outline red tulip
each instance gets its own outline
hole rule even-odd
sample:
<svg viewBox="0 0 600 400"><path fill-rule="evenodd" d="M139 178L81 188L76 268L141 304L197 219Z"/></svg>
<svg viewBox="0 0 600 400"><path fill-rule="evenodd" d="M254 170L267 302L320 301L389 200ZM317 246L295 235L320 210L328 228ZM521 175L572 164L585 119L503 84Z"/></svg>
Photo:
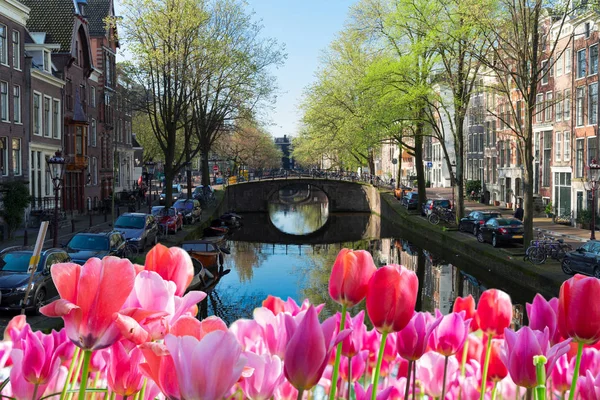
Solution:
<svg viewBox="0 0 600 400"><path fill-rule="evenodd" d="M560 289L558 311L558 322L559 330L562 336L572 338L576 341L588 344L594 344L600 340L600 306L596 304L593 300L600 291L600 280L594 277L586 277L578 274L563 283Z"/></svg>
<svg viewBox="0 0 600 400"><path fill-rule="evenodd" d="M509 295L502 291L495 289L489 289L482 294L479 300L476 313L479 326L485 334L491 334L495 336L503 335L504 329L509 327L512 321L512 304Z"/></svg>
<svg viewBox="0 0 600 400"><path fill-rule="evenodd" d="M396 332L402 330L408 323L413 316L418 292L418 279L415 273L407 269L400 265L387 265L377 270L373 275L369 283L366 301L367 311L373 325L378 331L384 333Z"/></svg>
<svg viewBox="0 0 600 400"><path fill-rule="evenodd" d="M463 346L457 354L463 355L464 348L468 343L466 363L472 360L477 360L477 362L480 362L481 357L485 354L484 350L484 346L482 340L475 334L469 334Z"/></svg>
<svg viewBox="0 0 600 400"><path fill-rule="evenodd" d="M503 339L492 339L491 344L491 350L487 377L490 381L495 382L499 381L503 379L508 375L508 371L506 367L502 361L500 357L501 352L504 341ZM484 365L484 360L485 354L482 354L481 360L481 365Z"/></svg>
<svg viewBox="0 0 600 400"><path fill-rule="evenodd" d="M463 311L465 312L465 320L471 319L470 326L471 333L477 331L479 327L476 316L475 301L472 295L469 295L465 297L456 297L453 307L453 312L457 313Z"/></svg>
<svg viewBox="0 0 600 400"><path fill-rule="evenodd" d="M176 247L168 248L160 244L156 244L148 253L145 260L145 270L157 272L164 280L175 282L177 289L175 293L178 296L183 296L187 288L192 281L194 273L193 265L189 254L183 249Z"/></svg>
<svg viewBox="0 0 600 400"><path fill-rule="evenodd" d="M351 307L357 304L366 297L369 281L376 270L371 254L363 250L354 251L349 249L342 249L339 253L333 265L329 282L329 293L332 299L339 304Z"/></svg>
<svg viewBox="0 0 600 400"><path fill-rule="evenodd" d="M134 287L135 273L133 266L129 260L112 257L107 257L103 259L91 258L82 266L71 263L56 264L52 267L51 274L61 298L41 308L40 312L46 316L63 318L67 336L78 346L85 350L96 350L108 347L118 340L120 336L120 332L114 321L114 314L120 310Z"/></svg>
<svg viewBox="0 0 600 400"><path fill-rule="evenodd" d="M285 312L285 303L281 298L270 295L268 295L266 299L262 301L262 306L272 311L274 315L276 315L280 313Z"/></svg>

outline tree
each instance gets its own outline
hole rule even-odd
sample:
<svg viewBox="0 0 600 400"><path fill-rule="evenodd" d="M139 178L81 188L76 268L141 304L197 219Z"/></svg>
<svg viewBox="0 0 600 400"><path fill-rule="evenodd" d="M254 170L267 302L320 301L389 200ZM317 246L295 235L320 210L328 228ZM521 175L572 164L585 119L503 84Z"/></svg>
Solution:
<svg viewBox="0 0 600 400"><path fill-rule="evenodd" d="M0 214L7 226L8 230L8 238L11 239L16 229L20 227L23 222L25 210L30 203L31 199L28 186L21 182L7 182L2 185L2 190L3 194L2 201L3 206L0 210Z"/></svg>

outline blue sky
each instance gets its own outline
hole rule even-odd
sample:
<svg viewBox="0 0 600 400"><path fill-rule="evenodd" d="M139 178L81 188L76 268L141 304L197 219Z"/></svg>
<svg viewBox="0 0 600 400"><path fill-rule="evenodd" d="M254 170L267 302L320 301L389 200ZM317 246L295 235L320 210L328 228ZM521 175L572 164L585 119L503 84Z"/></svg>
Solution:
<svg viewBox="0 0 600 400"><path fill-rule="evenodd" d="M269 115L272 125L267 128L273 136L295 135L298 127L298 122L300 115L298 108L304 88L314 81L315 73L319 66L319 59L322 52L335 37L336 33L342 29L350 6L354 2L346 0L248 0L250 10L254 10L256 19L261 19L264 26L263 32L264 36L276 38L280 42L285 44L288 57L284 65L272 72L277 78L279 89L279 94L273 110Z"/></svg>
<svg viewBox="0 0 600 400"><path fill-rule="evenodd" d="M285 45L288 58L283 66L272 71L276 77L279 90L276 103L266 117L270 123L267 128L273 136L280 137L284 135L296 135L300 113L298 108L304 89L314 81L315 73L319 66L319 59L322 52L335 37L336 33L342 30L350 6L355 1L347 0L246 0L248 4L248 9L253 10L255 20L262 20L264 37L273 37ZM120 0L115 0L117 15L121 11L119 6Z"/></svg>

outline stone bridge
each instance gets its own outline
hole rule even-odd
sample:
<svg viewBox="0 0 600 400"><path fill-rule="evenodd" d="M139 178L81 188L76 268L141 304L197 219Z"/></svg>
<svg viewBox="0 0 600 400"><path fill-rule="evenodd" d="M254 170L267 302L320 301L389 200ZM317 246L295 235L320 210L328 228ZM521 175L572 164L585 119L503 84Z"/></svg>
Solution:
<svg viewBox="0 0 600 400"><path fill-rule="evenodd" d="M323 191L329 200L329 213L336 213L350 212L355 213L380 213L381 207L380 196L377 188L363 183L340 180L313 178L278 178L280 179L253 181L229 185L226 189L226 208L242 213L261 212L268 213L268 202L282 189L293 184L309 184Z"/></svg>

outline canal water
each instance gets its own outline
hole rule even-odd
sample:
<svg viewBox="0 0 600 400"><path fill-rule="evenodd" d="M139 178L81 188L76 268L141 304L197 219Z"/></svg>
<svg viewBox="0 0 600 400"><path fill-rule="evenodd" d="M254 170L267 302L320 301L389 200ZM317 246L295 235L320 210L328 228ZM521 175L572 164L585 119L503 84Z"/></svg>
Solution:
<svg viewBox="0 0 600 400"><path fill-rule="evenodd" d="M492 276L486 276L483 270L471 266L449 263L447 259L453 259L452 254L443 254L432 249L419 247L394 232L393 228L380 226L387 223L375 215L355 214L336 215L328 212L327 196L318 189L306 185L302 187L289 187L274 195L269 204L269 215L245 214L244 225L237 231L233 232L228 243L230 254L225 257L224 268L230 270L208 294L206 299L200 306L200 317L216 315L229 324L240 318L252 318L253 309L261 306L263 300L269 295L293 299L300 304L305 298L314 304L326 304L321 316L326 317L340 310L339 306L330 299L328 292L328 282L332 266L340 249L345 248L370 251L376 265L401 264L417 273L420 284L420 292L417 302L417 309L432 312L437 308L443 313L449 313L456 297L472 294L477 300L482 292L489 288L499 288L510 294L515 305L515 323L521 324L525 302L531 302L535 294L513 289L512 285ZM380 232L391 232L389 237L364 239L372 226L378 226ZM363 303L357 308L365 308Z"/></svg>

